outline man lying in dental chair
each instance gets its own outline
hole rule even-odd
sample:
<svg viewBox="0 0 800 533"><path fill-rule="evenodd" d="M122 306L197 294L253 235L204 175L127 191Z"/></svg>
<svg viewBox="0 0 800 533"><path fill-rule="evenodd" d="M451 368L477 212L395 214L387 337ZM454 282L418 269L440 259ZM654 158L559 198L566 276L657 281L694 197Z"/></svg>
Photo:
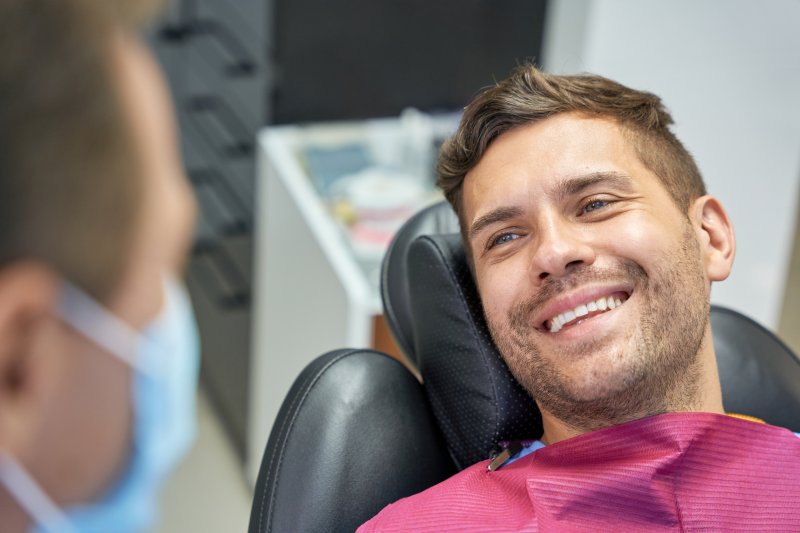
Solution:
<svg viewBox="0 0 800 533"><path fill-rule="evenodd" d="M439 162L439 184L460 219L464 243L492 337L513 375L530 393L542 411L543 433L539 439L466 469L438 485L388 506L358 531L657 531L800 530L800 439L789 430L724 413L709 316L711 284L727 278L734 260L735 240L732 225L720 201L708 194L693 158L669 129L673 120L659 98L595 75L555 76L524 64L508 79L480 94L466 109L457 133L443 146Z"/></svg>

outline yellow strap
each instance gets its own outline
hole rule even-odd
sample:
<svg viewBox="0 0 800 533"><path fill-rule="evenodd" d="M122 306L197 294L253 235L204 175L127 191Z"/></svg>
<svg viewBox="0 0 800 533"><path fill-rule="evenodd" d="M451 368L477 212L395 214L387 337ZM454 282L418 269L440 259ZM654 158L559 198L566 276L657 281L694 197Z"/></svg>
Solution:
<svg viewBox="0 0 800 533"><path fill-rule="evenodd" d="M729 416L758 423L765 423L764 420L752 416L740 414L732 413L726 413L728 417Z"/></svg>

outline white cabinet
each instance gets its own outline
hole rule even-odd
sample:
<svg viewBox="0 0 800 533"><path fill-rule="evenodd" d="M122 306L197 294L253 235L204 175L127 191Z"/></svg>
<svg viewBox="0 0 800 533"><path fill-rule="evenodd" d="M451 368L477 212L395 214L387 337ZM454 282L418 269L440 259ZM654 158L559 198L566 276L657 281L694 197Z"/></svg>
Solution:
<svg viewBox="0 0 800 533"><path fill-rule="evenodd" d="M332 215L331 204L322 197L326 184L310 176L308 168L314 165L312 155L322 153L331 156L325 168L367 165L374 169L391 167L426 186L413 210L440 198L433 188L433 162L438 142L455 129L458 117L451 115L435 118L412 112L400 118L310 126L285 126L266 128L259 136L257 149L256 210L252 355L251 361L247 471L251 480L255 480L269 432L282 402L295 378L310 361L328 351L339 348L373 346L375 317L382 314L378 283L381 255L370 257L358 253L346 226Z"/></svg>

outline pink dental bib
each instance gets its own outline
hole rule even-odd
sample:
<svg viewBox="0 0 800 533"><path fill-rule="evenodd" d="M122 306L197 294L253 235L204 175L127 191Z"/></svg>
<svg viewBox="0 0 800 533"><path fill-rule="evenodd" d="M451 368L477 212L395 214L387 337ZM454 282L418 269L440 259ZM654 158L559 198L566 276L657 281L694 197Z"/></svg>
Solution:
<svg viewBox="0 0 800 533"><path fill-rule="evenodd" d="M589 433L542 448L493 473L486 470L488 461L478 463L430 489L390 505L358 531L666 531L800 531L800 438L786 429L711 413L668 413Z"/></svg>

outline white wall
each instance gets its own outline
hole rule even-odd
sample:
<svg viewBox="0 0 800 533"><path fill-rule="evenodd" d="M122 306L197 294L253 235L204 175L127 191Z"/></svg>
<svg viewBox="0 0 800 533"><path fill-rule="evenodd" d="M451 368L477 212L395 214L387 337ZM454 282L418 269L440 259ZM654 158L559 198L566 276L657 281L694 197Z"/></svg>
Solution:
<svg viewBox="0 0 800 533"><path fill-rule="evenodd" d="M721 199L733 221L738 239L737 261L730 279L714 287L712 301L740 310L771 328L777 328L792 244L800 186L800 3L796 0L773 0L766 2L744 0L552 0L543 60L546 70L562 73L584 71L600 74L636 88L652 91L662 97L676 120L675 132L696 158L710 193Z"/></svg>

